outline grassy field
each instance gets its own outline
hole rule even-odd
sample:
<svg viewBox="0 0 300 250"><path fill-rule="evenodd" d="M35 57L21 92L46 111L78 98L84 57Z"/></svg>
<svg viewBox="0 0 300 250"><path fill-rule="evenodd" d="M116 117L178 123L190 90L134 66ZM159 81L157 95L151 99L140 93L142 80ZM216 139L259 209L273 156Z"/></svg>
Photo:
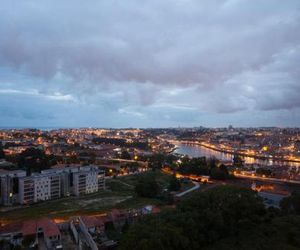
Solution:
<svg viewBox="0 0 300 250"><path fill-rule="evenodd" d="M134 186L138 181L139 175L119 177L115 179L111 179L106 181L107 190L100 191L96 193L79 197L67 197L55 200L39 203L5 212L1 212L1 222L9 222L21 220L41 217L62 218L66 218L80 214L100 214L110 210L113 208L118 208L122 209L135 208L150 204L157 205L162 205L163 201L156 199L151 199L136 197L134 190ZM140 175L146 175L153 174L163 189L167 187L170 176L157 171L155 172L147 172Z"/></svg>
<svg viewBox="0 0 300 250"><path fill-rule="evenodd" d="M126 183L133 186L138 182L138 178L143 176L146 175L153 175L158 183L163 187L166 187L168 184L171 177L171 176L161 172L162 171L147 171L149 172L145 172L138 175L132 175L119 177L116 179L121 180Z"/></svg>
<svg viewBox="0 0 300 250"><path fill-rule="evenodd" d="M187 190L195 186L194 185L191 181L186 182L188 183L181 183L181 187L180 192L186 191Z"/></svg>

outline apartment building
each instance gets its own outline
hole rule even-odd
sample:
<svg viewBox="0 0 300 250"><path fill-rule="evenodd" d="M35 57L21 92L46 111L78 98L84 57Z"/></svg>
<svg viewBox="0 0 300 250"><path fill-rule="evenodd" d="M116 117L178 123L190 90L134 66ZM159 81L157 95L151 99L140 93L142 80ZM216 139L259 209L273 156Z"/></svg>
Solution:
<svg viewBox="0 0 300 250"><path fill-rule="evenodd" d="M4 205L6 206L18 203L19 201L19 191L18 182L19 178L24 177L26 176L26 172L22 170L16 170L12 171L8 170L4 170L0 169L0 205Z"/></svg>
<svg viewBox="0 0 300 250"><path fill-rule="evenodd" d="M73 191L76 196L92 193L98 191L98 169L93 168L89 169L83 169L83 170L73 174Z"/></svg>
<svg viewBox="0 0 300 250"><path fill-rule="evenodd" d="M27 204L34 203L35 199L35 186L34 179L31 177L26 177L24 178L20 178L19 181L19 203L23 204Z"/></svg>
<svg viewBox="0 0 300 250"><path fill-rule="evenodd" d="M61 179L61 196L67 196L71 194L78 196L95 192L102 189L105 189L105 171L101 170L96 166L91 165L87 166L74 165L72 166L60 166L55 168L42 171L42 173L50 173L59 175Z"/></svg>
<svg viewBox="0 0 300 250"><path fill-rule="evenodd" d="M0 205L10 205L18 203L23 204L28 204L53 199L57 199L64 196L75 195L77 196L92 193L105 188L105 172L101 170L96 166L63 166L42 171L41 173L35 173L30 176L26 176L26 172L21 170L13 171L0 170Z"/></svg>
<svg viewBox="0 0 300 250"><path fill-rule="evenodd" d="M54 175L50 176L50 195L51 199L57 199L61 197L61 179L59 175Z"/></svg>
<svg viewBox="0 0 300 250"><path fill-rule="evenodd" d="M53 199L57 199L61 197L60 188L61 184L60 176L55 174L37 174L23 178L19 178L19 202L22 204L26 204Z"/></svg>

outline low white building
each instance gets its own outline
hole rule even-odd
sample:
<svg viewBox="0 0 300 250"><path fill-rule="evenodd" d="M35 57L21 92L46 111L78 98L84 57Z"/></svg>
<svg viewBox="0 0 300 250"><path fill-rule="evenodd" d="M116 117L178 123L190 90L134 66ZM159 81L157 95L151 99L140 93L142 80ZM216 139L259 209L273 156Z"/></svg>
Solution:
<svg viewBox="0 0 300 250"><path fill-rule="evenodd" d="M34 187L34 200L35 202L48 200L51 198L50 193L50 180L49 176L40 175L35 178Z"/></svg>
<svg viewBox="0 0 300 250"><path fill-rule="evenodd" d="M104 175L104 171L100 171L97 167L91 166L87 166L80 168L79 172L73 173L73 193L77 196L84 194L87 194L96 192L100 189L98 188L104 189L105 187L104 183L105 183Z"/></svg>
<svg viewBox="0 0 300 250"><path fill-rule="evenodd" d="M56 199L61 197L60 192L60 176L56 174L37 174L23 178L19 178L19 201L21 204L36 203L34 202L44 201L52 199Z"/></svg>

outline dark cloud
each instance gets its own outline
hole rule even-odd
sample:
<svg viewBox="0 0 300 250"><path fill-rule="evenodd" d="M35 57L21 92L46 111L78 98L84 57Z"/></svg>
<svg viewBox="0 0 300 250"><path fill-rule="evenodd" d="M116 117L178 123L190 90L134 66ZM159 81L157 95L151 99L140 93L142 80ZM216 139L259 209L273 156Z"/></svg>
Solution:
<svg viewBox="0 0 300 250"><path fill-rule="evenodd" d="M48 108L54 100L58 102L63 101L71 109L78 103L86 113L99 109L105 117L114 117L116 123L120 121L118 116L122 117L124 124L130 124L132 117L143 126L147 126L155 117L155 113L169 124L202 122L203 112L223 119L223 114L242 114L246 117L248 112L261 112L270 111L287 112L287 116L300 107L298 95L300 88L299 78L300 74L300 4L298 0L285 1L275 0L260 1L233 0L223 1L169 0L165 1L155 0L141 2L136 0L120 1L90 1L83 5L79 0L66 0L56 4L49 0L40 2L11 0L2 2L0 8L0 72L4 73L0 78L0 89L24 90L29 89L37 91L43 98L47 119L55 121L57 116L53 117L53 110ZM26 104L33 114L25 115L23 119L34 119L34 114L43 115L34 111L35 98ZM73 119L87 123L91 116ZM110 124L109 118L105 119L93 121ZM208 115L212 122L216 120Z"/></svg>

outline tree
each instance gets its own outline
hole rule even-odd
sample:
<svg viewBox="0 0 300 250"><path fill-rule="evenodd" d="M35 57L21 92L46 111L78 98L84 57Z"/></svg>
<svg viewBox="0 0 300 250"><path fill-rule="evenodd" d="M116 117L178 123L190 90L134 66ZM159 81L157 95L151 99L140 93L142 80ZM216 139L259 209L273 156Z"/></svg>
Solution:
<svg viewBox="0 0 300 250"><path fill-rule="evenodd" d="M229 178L229 173L227 167L223 164L222 163L219 167L215 167L210 170L210 175L212 179L224 180Z"/></svg>
<svg viewBox="0 0 300 250"><path fill-rule="evenodd" d="M148 161L149 167L153 169L154 171L154 169L158 169L162 168L165 162L165 157L167 157L163 154L153 154L149 159Z"/></svg>
<svg viewBox="0 0 300 250"><path fill-rule="evenodd" d="M131 157L129 153L127 152L129 151L123 150L121 153L120 159L121 158L122 159L131 160Z"/></svg>
<svg viewBox="0 0 300 250"><path fill-rule="evenodd" d="M140 165L136 162L129 162L131 163L126 163L125 168L127 168L130 172L134 172L138 170L139 166Z"/></svg>
<svg viewBox="0 0 300 250"><path fill-rule="evenodd" d="M126 233L121 241L121 249L201 249L210 246L223 239L233 239L238 238L241 232L246 232L251 228L255 229L256 227L264 222L264 215L266 211L262 202L255 192L243 188L239 188L231 186L221 186L209 190L203 193L195 193L191 198L184 200L178 204L177 208L171 211L167 211L155 216L151 216L144 219L140 222L130 227L129 231Z"/></svg>
<svg viewBox="0 0 300 250"><path fill-rule="evenodd" d="M159 188L158 184L155 179L153 175L144 175L146 176L141 176L136 186L135 185L135 190L138 196L150 198L153 198L157 196L159 192Z"/></svg>
<svg viewBox="0 0 300 250"><path fill-rule="evenodd" d="M4 153L2 145L0 145L0 159L4 159L5 157L5 153Z"/></svg>
<svg viewBox="0 0 300 250"><path fill-rule="evenodd" d="M181 187L181 183L180 182L176 177L174 174L170 180L169 185L169 186L170 191L179 191Z"/></svg>
<svg viewBox="0 0 300 250"><path fill-rule="evenodd" d="M125 237L121 239L120 249L123 250L131 249L132 250L141 250L139 249L148 250L152 250L154 249L159 250L172 249L176 250L189 249L189 242L187 238L181 235L180 230L170 223L161 222L158 220L153 219L149 216L150 218L132 227L129 231L125 233Z"/></svg>
<svg viewBox="0 0 300 250"><path fill-rule="evenodd" d="M233 186L219 186L203 192L196 193L190 198L186 199L179 203L175 209L163 211L156 215L152 215L144 217L138 222L132 225L126 233L122 236L120 243L120 249L180 249L185 250L208 249L212 250L216 249L230 249L234 250L245 249L273 249L277 250L284 249L300 249L300 216L295 214L295 210L286 210L286 216L271 210L272 216L270 216L270 210L266 210L260 197L254 192L250 190ZM293 194L290 198L295 201L296 194ZM298 203L293 202L293 206Z"/></svg>
<svg viewBox="0 0 300 250"><path fill-rule="evenodd" d="M218 161L215 157L210 157L207 162L207 164L210 169L215 168L217 167Z"/></svg>
<svg viewBox="0 0 300 250"><path fill-rule="evenodd" d="M20 154L18 160L18 165L20 168L24 168L26 169L28 174L32 173L30 172L38 171L38 172L44 169L46 169L50 167L50 162L49 158L45 153L44 151L37 148L31 148L27 149Z"/></svg>
<svg viewBox="0 0 300 250"><path fill-rule="evenodd" d="M270 176L272 175L272 170L267 168L258 168L256 171L256 173L261 175Z"/></svg>
<svg viewBox="0 0 300 250"><path fill-rule="evenodd" d="M235 154L233 158L233 165L236 167L242 167L243 165L244 160L243 162L243 160L239 155Z"/></svg>
<svg viewBox="0 0 300 250"><path fill-rule="evenodd" d="M292 195L281 200L280 205L280 206L282 210L285 214L291 214L289 213L300 215L300 192L295 192L295 191L291 194Z"/></svg>

